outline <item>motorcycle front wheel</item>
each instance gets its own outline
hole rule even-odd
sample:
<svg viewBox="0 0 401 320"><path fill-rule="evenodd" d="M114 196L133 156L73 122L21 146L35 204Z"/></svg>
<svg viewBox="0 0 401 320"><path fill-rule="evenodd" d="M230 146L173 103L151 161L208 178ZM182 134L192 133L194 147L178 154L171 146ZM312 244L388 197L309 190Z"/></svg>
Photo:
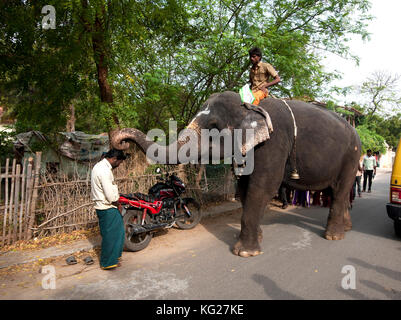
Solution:
<svg viewBox="0 0 401 320"><path fill-rule="evenodd" d="M141 225L142 215L143 212L138 210L128 210L123 218L125 229L125 239L124 246L125 250L134 252L142 250L148 246L152 238L152 234L148 232L130 236L132 231L132 225ZM145 219L145 224L150 224L150 219L147 215Z"/></svg>
<svg viewBox="0 0 401 320"><path fill-rule="evenodd" d="M181 229L191 229L193 228L200 222L201 218L201 213L200 206L197 202L193 200L181 205L178 209L177 207L177 214L176 212L177 217L175 222L177 226ZM189 210L190 214L190 215L187 214L187 210Z"/></svg>

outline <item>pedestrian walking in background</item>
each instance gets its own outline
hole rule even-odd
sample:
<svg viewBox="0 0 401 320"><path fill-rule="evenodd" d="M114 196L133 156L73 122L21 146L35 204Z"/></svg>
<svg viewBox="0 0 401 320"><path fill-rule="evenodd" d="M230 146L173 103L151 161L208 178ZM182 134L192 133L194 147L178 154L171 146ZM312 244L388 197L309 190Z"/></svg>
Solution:
<svg viewBox="0 0 401 320"><path fill-rule="evenodd" d="M374 153L373 151L373 156L375 157L376 161L376 168L379 168L380 166L380 155L379 151L375 151ZM372 178L374 179L374 178L376 174L376 173L375 171Z"/></svg>
<svg viewBox="0 0 401 320"><path fill-rule="evenodd" d="M361 197L362 188L361 187L361 180L363 172L361 160L360 162L359 160L358 165L358 171L357 171L353 187L353 191L354 199L356 195L356 191L358 192L358 196Z"/></svg>
<svg viewBox="0 0 401 320"><path fill-rule="evenodd" d="M366 192L366 186L368 183L368 193L372 192L371 191L372 182L373 174L376 174L376 158L372 155L372 151L369 149L363 159L363 168L362 166L364 179L363 182L363 192Z"/></svg>
<svg viewBox="0 0 401 320"><path fill-rule="evenodd" d="M112 149L106 153L104 160L100 161L93 167L91 177L91 198L95 203L94 207L96 211L99 221L100 232L102 237L100 265L102 269L113 269L119 265L119 260L122 254L125 238L125 233L123 219L118 208L118 203L119 195L118 188L114 180L112 169L117 168L127 156L120 150Z"/></svg>

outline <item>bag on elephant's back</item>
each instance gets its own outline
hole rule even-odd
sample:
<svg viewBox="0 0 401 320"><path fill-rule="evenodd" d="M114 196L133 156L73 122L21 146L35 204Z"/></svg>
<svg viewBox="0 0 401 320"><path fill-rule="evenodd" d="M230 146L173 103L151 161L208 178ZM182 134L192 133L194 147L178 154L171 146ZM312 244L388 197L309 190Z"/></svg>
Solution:
<svg viewBox="0 0 401 320"><path fill-rule="evenodd" d="M239 93L241 97L242 102L244 102L252 104L255 100L255 98L249 86L249 84L245 84L239 91Z"/></svg>

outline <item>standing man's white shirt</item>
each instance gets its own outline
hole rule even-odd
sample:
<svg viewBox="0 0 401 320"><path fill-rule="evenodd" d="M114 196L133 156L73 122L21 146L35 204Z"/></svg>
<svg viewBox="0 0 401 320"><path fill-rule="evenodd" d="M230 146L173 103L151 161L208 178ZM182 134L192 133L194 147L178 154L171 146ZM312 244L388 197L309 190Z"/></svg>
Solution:
<svg viewBox="0 0 401 320"><path fill-rule="evenodd" d="M112 167L109 161L105 158L99 162L93 167L91 177L91 200L95 202L94 208L98 210L106 210L111 208L115 208L117 207L111 203L118 201L119 195L118 188L114 181L114 177L112 171Z"/></svg>
<svg viewBox="0 0 401 320"><path fill-rule="evenodd" d="M365 170L373 170L375 169L377 165L376 163L376 159L375 157L371 155L370 157L367 155L366 154L363 160L363 165Z"/></svg>

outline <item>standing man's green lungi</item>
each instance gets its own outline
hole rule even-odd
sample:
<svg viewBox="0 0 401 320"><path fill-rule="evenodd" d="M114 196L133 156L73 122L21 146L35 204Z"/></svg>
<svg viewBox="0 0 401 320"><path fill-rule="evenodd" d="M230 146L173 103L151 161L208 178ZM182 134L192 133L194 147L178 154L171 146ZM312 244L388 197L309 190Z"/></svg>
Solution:
<svg viewBox="0 0 401 320"><path fill-rule="evenodd" d="M100 266L104 269L113 268L118 266L118 261L122 254L124 243L125 237L125 233L123 221L122 217L118 209L115 208L111 208L106 210L96 210L99 221L100 232L102 237Z"/></svg>
<svg viewBox="0 0 401 320"><path fill-rule="evenodd" d="M102 237L100 265L102 269L112 269L119 266L118 260L121 257L124 245L125 235L124 223L118 207L119 192L113 176L112 170L118 167L126 157L121 150L111 149L105 156L105 158L96 164L92 169L91 182L91 197L95 204L96 211L99 221L100 232Z"/></svg>

